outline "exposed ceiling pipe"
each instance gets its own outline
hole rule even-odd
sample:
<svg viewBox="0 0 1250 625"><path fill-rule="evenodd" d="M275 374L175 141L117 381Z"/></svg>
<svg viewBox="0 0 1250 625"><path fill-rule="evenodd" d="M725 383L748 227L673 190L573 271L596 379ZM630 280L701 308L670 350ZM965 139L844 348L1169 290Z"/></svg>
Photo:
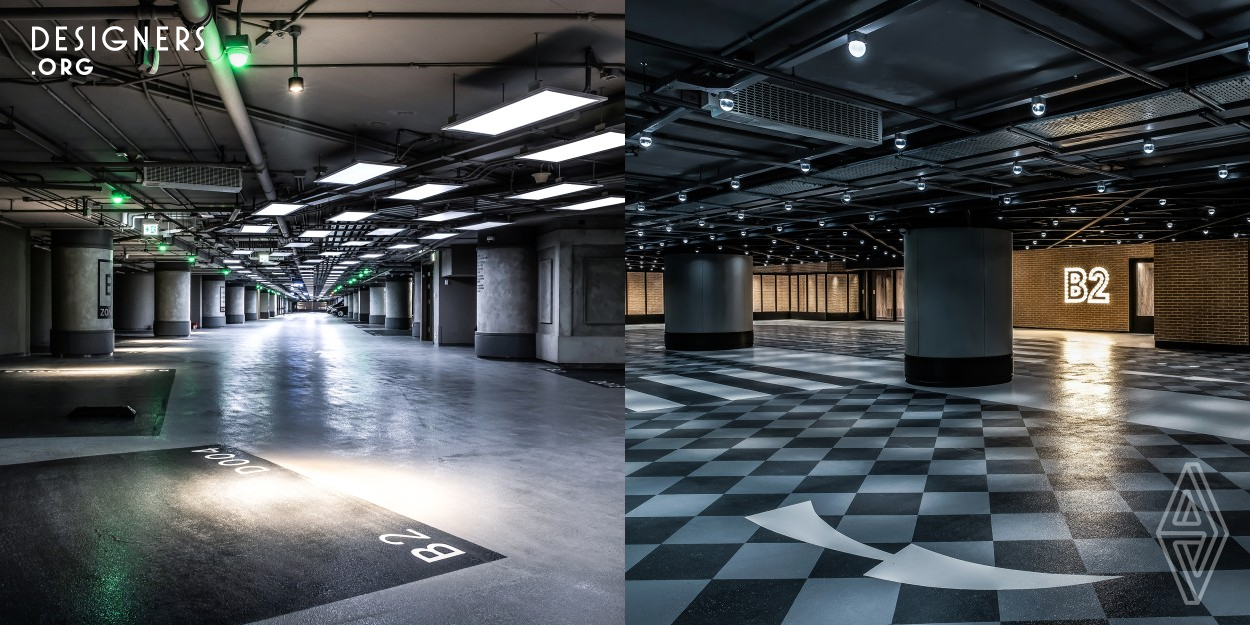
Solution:
<svg viewBox="0 0 1250 625"><path fill-rule="evenodd" d="M1206 36L1202 29L1191 21L1157 0L1130 0L1137 6L1155 16L1155 17L1195 40L1203 40Z"/></svg>
<svg viewBox="0 0 1250 625"><path fill-rule="evenodd" d="M249 163L253 169L267 201L276 201L277 195L263 153L231 67L224 54L220 33L212 13L212 8L208 0L179 0L179 5L184 20L190 24L205 24L202 36L205 45L200 53L209 66L209 71L224 106L244 147Z"/></svg>
<svg viewBox="0 0 1250 625"><path fill-rule="evenodd" d="M178 7L173 5L158 6L141 3L137 6L129 7L45 7L11 8L0 9L0 21L89 20L144 20L174 17L179 15Z"/></svg>

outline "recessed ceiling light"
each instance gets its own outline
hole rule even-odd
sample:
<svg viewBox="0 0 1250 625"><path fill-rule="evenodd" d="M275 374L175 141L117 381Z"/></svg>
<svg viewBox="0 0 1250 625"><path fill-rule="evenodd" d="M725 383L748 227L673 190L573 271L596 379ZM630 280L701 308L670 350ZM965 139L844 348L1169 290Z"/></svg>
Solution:
<svg viewBox="0 0 1250 625"><path fill-rule="evenodd" d="M460 227L456 227L457 230L464 230L468 231L477 230L481 230L508 225L508 222L485 221L480 223Z"/></svg>
<svg viewBox="0 0 1250 625"><path fill-rule="evenodd" d="M326 251L319 254L321 256L334 257L341 256L344 252L330 251Z"/></svg>
<svg viewBox="0 0 1250 625"><path fill-rule="evenodd" d="M533 91L514 101L497 106L475 115L446 125L441 129L462 132L495 136L514 129L530 125L548 118L592 105L605 100L606 97L568 91L548 87Z"/></svg>
<svg viewBox="0 0 1250 625"><path fill-rule="evenodd" d="M240 233L255 234L261 234L269 232L273 226L269 225L243 225L240 229Z"/></svg>
<svg viewBox="0 0 1250 625"><path fill-rule="evenodd" d="M591 185L572 183L561 183L542 188L522 194L509 197L505 199L516 200L541 200L582 191L598 188L602 185Z"/></svg>
<svg viewBox="0 0 1250 625"><path fill-rule="evenodd" d="M238 255L248 255L252 254L254 250L246 249L236 249L231 252L231 254Z"/></svg>
<svg viewBox="0 0 1250 625"><path fill-rule="evenodd" d="M350 241L340 244L346 246L365 246L371 243L368 241Z"/></svg>
<svg viewBox="0 0 1250 625"><path fill-rule="evenodd" d="M359 264L360 261L356 260L347 260L339 262L339 265L344 266L348 266L352 265Z"/></svg>
<svg viewBox="0 0 1250 625"><path fill-rule="evenodd" d="M460 211L448 211L416 218L421 221L442 222L476 215L477 213Z"/></svg>
<svg viewBox="0 0 1250 625"><path fill-rule="evenodd" d="M367 236L388 236L400 234L407 229L402 228L378 228L367 233Z"/></svg>
<svg viewBox="0 0 1250 625"><path fill-rule="evenodd" d="M332 222L350 222L359 221L375 214L374 212L346 211L326 220Z"/></svg>
<svg viewBox="0 0 1250 625"><path fill-rule="evenodd" d="M626 203L624 197L610 196L602 198L572 205L552 207L551 208L557 210L570 210L577 211L588 210L601 207Z"/></svg>
<svg viewBox="0 0 1250 625"><path fill-rule="evenodd" d="M462 188L466 185L458 184L426 183L387 197L384 199L393 200L401 200L418 201L460 188Z"/></svg>
<svg viewBox="0 0 1250 625"><path fill-rule="evenodd" d="M559 162L625 146L625 135L620 132L610 131L537 152L518 156L521 159L551 162Z"/></svg>
<svg viewBox="0 0 1250 625"><path fill-rule="evenodd" d="M402 243L393 245L388 249L394 249L398 250L409 249L417 247L417 244L412 244Z"/></svg>
<svg viewBox="0 0 1250 625"><path fill-rule="evenodd" d="M310 246L314 244L310 242L292 242L285 245L284 247L291 248L302 248Z"/></svg>
<svg viewBox="0 0 1250 625"><path fill-rule="evenodd" d="M224 264L241 264L242 262L241 260L235 259L223 259L222 262Z"/></svg>
<svg viewBox="0 0 1250 625"><path fill-rule="evenodd" d="M370 259L379 258L385 255L384 254L376 253L370 254L362 254L359 258L366 259Z"/></svg>
<svg viewBox="0 0 1250 625"><path fill-rule="evenodd" d="M288 257L293 254L289 252L272 252L269 254L271 258L283 258Z"/></svg>
<svg viewBox="0 0 1250 625"><path fill-rule="evenodd" d="M328 230L307 230L300 234L299 237L306 238L323 238L329 236L333 232Z"/></svg>
<svg viewBox="0 0 1250 625"><path fill-rule="evenodd" d="M457 236L457 233L432 233L418 238L424 240L440 240L450 238Z"/></svg>
<svg viewBox="0 0 1250 625"><path fill-rule="evenodd" d="M349 185L355 185L403 168L401 165L364 162L358 162L317 180L318 183Z"/></svg>
<svg viewBox="0 0 1250 625"><path fill-rule="evenodd" d="M272 203L257 211L254 216L284 216L299 210L305 206L300 204Z"/></svg>

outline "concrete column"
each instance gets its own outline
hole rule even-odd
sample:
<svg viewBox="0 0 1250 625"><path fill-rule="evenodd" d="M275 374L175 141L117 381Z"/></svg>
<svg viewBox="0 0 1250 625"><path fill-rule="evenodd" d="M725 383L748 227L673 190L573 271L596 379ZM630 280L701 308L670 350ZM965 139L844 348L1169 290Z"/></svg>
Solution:
<svg viewBox="0 0 1250 625"><path fill-rule="evenodd" d="M203 282L203 275L192 274L190 277L190 320L194 327L203 328L203 312L202 308L203 298L202 294Z"/></svg>
<svg viewBox="0 0 1250 625"><path fill-rule="evenodd" d="M367 287L363 287L355 292L356 316L355 322L365 324L370 323L371 303L370 291ZM379 313L385 313L382 309Z"/></svg>
<svg viewBox="0 0 1250 625"><path fill-rule="evenodd" d="M264 291L258 291L258 319L268 319L272 317L271 308L271 294Z"/></svg>
<svg viewBox="0 0 1250 625"><path fill-rule="evenodd" d="M369 310L368 323L381 325L385 323L386 317L386 287L382 285L377 286L373 286L369 288Z"/></svg>
<svg viewBox="0 0 1250 625"><path fill-rule="evenodd" d="M246 321L254 321L259 319L258 313L259 299L259 292L254 285L247 285L244 289L244 312Z"/></svg>
<svg viewBox="0 0 1250 625"><path fill-rule="evenodd" d="M154 277L153 273L119 272L114 275L115 286L114 291L113 326L115 330L132 332L139 331L151 331L154 323L155 296Z"/></svg>
<svg viewBox="0 0 1250 625"><path fill-rule="evenodd" d="M224 275L207 275L202 277L201 299L202 321L201 328L217 328L226 326L226 295L227 289Z"/></svg>
<svg viewBox="0 0 1250 625"><path fill-rule="evenodd" d="M700 254L666 254L664 278L665 344L667 349L682 350L708 350L745 348L753 346L752 285L752 257L740 254Z"/></svg>
<svg viewBox="0 0 1250 625"><path fill-rule="evenodd" d="M45 353L49 351L50 333L52 322L51 309L52 305L51 276L51 251L33 246L30 250L30 353Z"/></svg>
<svg viewBox="0 0 1250 625"><path fill-rule="evenodd" d="M476 319L476 292L475 288L476 258L475 245L453 245L437 251L433 279L433 341L435 345L473 345Z"/></svg>
<svg viewBox="0 0 1250 625"><path fill-rule="evenodd" d="M623 365L625 361L624 323L625 293L624 231L619 229L619 216L614 218L592 219L572 218L565 221L570 226L539 235L536 247L538 266L538 327L536 339L537 357L550 362L583 366Z"/></svg>
<svg viewBox="0 0 1250 625"><path fill-rule="evenodd" d="M33 291L31 281L32 277L31 255L32 251L28 232L20 227L0 223L0 265L6 276L0 280L0 356L23 356L30 353L32 340L32 324L31 313Z"/></svg>
<svg viewBox="0 0 1250 625"><path fill-rule="evenodd" d="M385 328L390 329L409 330L411 322L410 304L411 300L410 278L404 277L400 279L388 279L385 284L385 315L384 320Z"/></svg>
<svg viewBox="0 0 1250 625"><path fill-rule="evenodd" d="M422 265L418 265L414 267L413 282L411 293L411 309L413 317L411 327L411 336L419 339L422 337L423 293L423 289L428 288L428 286L423 278Z"/></svg>
<svg viewBox="0 0 1250 625"><path fill-rule="evenodd" d="M52 326L50 332L50 352L58 356L83 356L112 354L114 347L114 332L112 324L113 293L112 234L107 229L91 230L52 230Z"/></svg>
<svg viewBox="0 0 1250 625"><path fill-rule="evenodd" d="M155 262L155 300L153 330L155 337L185 337L190 335L190 267L186 261Z"/></svg>
<svg viewBox="0 0 1250 625"><path fill-rule="evenodd" d="M228 284L225 291L226 313L225 315L227 324L241 324L245 322L246 318L244 301L246 288L244 284Z"/></svg>
<svg viewBox="0 0 1250 625"><path fill-rule="evenodd" d="M904 264L904 298L907 308L905 322L905 377L909 383L930 386L972 386L1004 383L1011 380L1013 371L1012 336L1012 234L1006 230L979 228L921 228L905 233Z"/></svg>
<svg viewBox="0 0 1250 625"><path fill-rule="evenodd" d="M271 317L275 317L279 316L280 312L279 308L280 296L276 293L270 293L270 309Z"/></svg>
<svg viewBox="0 0 1250 625"><path fill-rule="evenodd" d="M479 357L512 358L534 358L536 354L537 302L537 273L535 252L531 241L528 245L485 247L480 243L477 252L475 354Z"/></svg>

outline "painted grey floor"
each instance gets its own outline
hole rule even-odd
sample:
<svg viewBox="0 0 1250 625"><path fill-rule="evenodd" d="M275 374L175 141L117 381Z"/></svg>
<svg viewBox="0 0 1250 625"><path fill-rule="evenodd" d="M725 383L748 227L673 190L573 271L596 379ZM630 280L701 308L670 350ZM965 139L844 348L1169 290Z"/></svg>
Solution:
<svg viewBox="0 0 1250 625"><path fill-rule="evenodd" d="M622 392L545 371L544 364L487 361L475 358L471 348L439 348L404 337L377 337L325 314L309 313L196 332L190 340L126 340L114 358L65 360L36 357L4 362L5 368L63 369L172 368L177 371L162 433L156 437L109 437L0 439L0 464L217 443L235 446L297 472L321 484L447 531L505 555L505 559L263 621L272 624L608 624L624 621L623 560Z"/></svg>

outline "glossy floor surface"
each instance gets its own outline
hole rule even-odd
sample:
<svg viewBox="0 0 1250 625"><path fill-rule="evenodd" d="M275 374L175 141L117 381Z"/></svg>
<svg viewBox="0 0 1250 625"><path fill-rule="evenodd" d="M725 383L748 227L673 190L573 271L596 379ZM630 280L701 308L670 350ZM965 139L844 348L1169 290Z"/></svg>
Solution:
<svg viewBox="0 0 1250 625"><path fill-rule="evenodd" d="M620 624L624 609L621 582L622 542L621 391L547 371L546 363L489 361L475 358L471 348L436 348L408 337L374 336L341 320L317 313L299 314L195 333L189 340L135 339L122 341L112 358L64 360L36 357L6 361L3 368L74 371L105 375L109 372L169 368L176 372L161 435L0 439L0 464L213 444L229 445L303 475L323 488L353 496L504 555L503 559L276 617L265 623ZM317 566L289 572L291 584L317 583ZM51 524L74 521L73 502L66 502L66 517L47 519ZM369 567L364 551L352 566ZM76 592L65 592L64 601L77 601Z"/></svg>
<svg viewBox="0 0 1250 625"><path fill-rule="evenodd" d="M630 327L626 403L632 410L626 434L627 622L639 624L751 623L794 625L824 623L1094 623L1124 625L1230 625L1250 622L1250 437L1250 405L1237 390L1250 379L1250 359L1240 356L1157 350L1133 335L1023 331L1016 333L1016 378L1007 385L959 389L918 388L902 380L901 326L869 323L757 323L755 348L712 352L666 352L661 327ZM1175 537L1156 540L1159 528L1172 529L1178 504L1172 493L1191 462L1200 470L1211 492L1193 517L1211 521L1210 539L1175 551ZM1196 545L1214 567L1200 602L1188 606L1172 574L1172 566L1195 568L1175 556ZM816 514L801 530L784 535L761 526L758 515L794 505L810 505ZM1092 583L1038 582L1035 573L1114 578Z"/></svg>

